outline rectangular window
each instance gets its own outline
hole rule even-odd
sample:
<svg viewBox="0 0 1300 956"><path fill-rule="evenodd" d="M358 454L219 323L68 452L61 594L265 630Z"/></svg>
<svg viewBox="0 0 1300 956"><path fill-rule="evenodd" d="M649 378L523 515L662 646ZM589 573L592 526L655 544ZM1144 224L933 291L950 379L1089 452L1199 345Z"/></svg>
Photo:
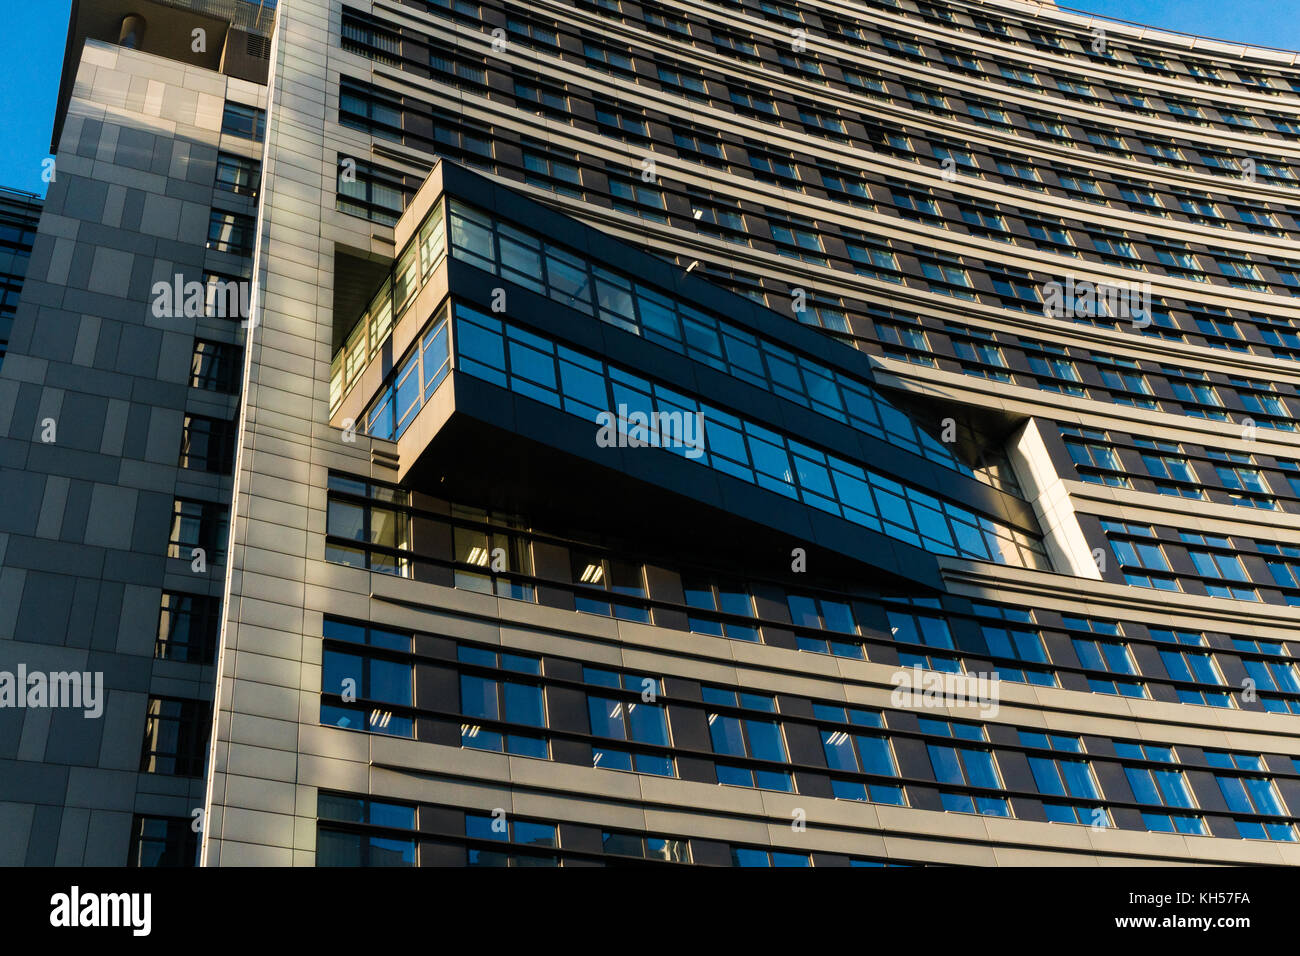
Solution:
<svg viewBox="0 0 1300 956"><path fill-rule="evenodd" d="M402 99L387 93L380 88L344 76L340 81L338 114L340 124L382 138L398 142L403 141L404 109Z"/></svg>
<svg viewBox="0 0 1300 956"><path fill-rule="evenodd" d="M625 52L605 44L584 33L583 40L583 51L589 67L614 75L631 76L634 72L632 58Z"/></svg>
<svg viewBox="0 0 1300 956"><path fill-rule="evenodd" d="M1133 440L1138 448L1145 466L1160 493L1198 499L1204 498L1204 494L1197 476L1177 443L1160 440L1137 438Z"/></svg>
<svg viewBox="0 0 1300 956"><path fill-rule="evenodd" d="M654 678L642 678L601 669L584 667L584 680L599 682L625 688L633 694L616 697L605 694L587 693L587 706L591 734L616 741L662 747L670 745L667 714L663 705L644 699L646 691L656 696L662 691L661 682ZM593 767L674 776L673 758L662 753L640 752L617 746L593 748Z"/></svg>
<svg viewBox="0 0 1300 956"><path fill-rule="evenodd" d="M1049 665L1050 659L1039 630L1014 625L1032 623L1032 612L1020 609L1006 608L976 603L974 609L977 614L995 615L1001 619L997 623L981 622L981 631L990 654L999 661L997 669L1002 679L1044 686L1058 686L1055 674L1047 667L1008 667L1003 661L1023 662L1033 665Z"/></svg>
<svg viewBox="0 0 1300 956"><path fill-rule="evenodd" d="M1102 525L1127 582L1132 585L1172 591L1180 590L1178 583L1170 574L1171 568L1161 546L1155 539L1154 531L1148 526L1109 521L1103 521Z"/></svg>
<svg viewBox="0 0 1300 956"><path fill-rule="evenodd" d="M414 669L410 661L388 653L390 647L409 651L410 636L356 626L328 619L324 623L325 646L322 655L320 718L321 725L403 737L414 737L414 723L410 709L413 704ZM339 647L331 641L346 640L351 644L366 643L370 648Z"/></svg>
<svg viewBox="0 0 1300 956"><path fill-rule="evenodd" d="M942 785L976 788L987 790L1003 790L995 756L986 747L942 744L926 741L926 748L936 780ZM941 791L940 798L945 811L1007 817L1011 815L1007 800L1003 797L961 792ZM961 740L983 741L985 737L982 727L975 725L919 717L920 730L925 734L955 738Z"/></svg>
<svg viewBox="0 0 1300 956"><path fill-rule="evenodd" d="M400 177L370 164L345 157L340 157L336 199L336 206L340 211L387 225L396 225L412 193Z"/></svg>
<svg viewBox="0 0 1300 956"><path fill-rule="evenodd" d="M765 850L756 848L730 847L731 863L736 867L808 867L812 866L809 854Z"/></svg>
<svg viewBox="0 0 1300 956"><path fill-rule="evenodd" d="M242 373L242 349L234 345L201 339L196 339L192 356L190 387L233 394L238 392Z"/></svg>
<svg viewBox="0 0 1300 956"><path fill-rule="evenodd" d="M649 185L633 179L610 175L608 179L612 206L617 210L659 222L667 222L667 211L666 202L662 191L658 186Z"/></svg>
<svg viewBox="0 0 1300 956"><path fill-rule="evenodd" d="M415 831L416 812L413 806L348 794L338 794L321 791L317 799L317 834L316 863L322 867L368 867L415 866L417 857L416 838L395 831Z"/></svg>
<svg viewBox="0 0 1300 956"><path fill-rule="evenodd" d="M341 28L341 46L344 50L361 55L390 66L398 66L401 61L401 43L399 34L392 30L384 28L379 20L349 9L345 7L342 15Z"/></svg>
<svg viewBox="0 0 1300 956"><path fill-rule="evenodd" d="M1038 388L1081 397L1087 395L1078 371L1065 347L1049 343L1020 338L1017 343L1025 354L1031 370L1038 379Z"/></svg>
<svg viewBox="0 0 1300 956"><path fill-rule="evenodd" d="M783 763L788 759L780 723L774 720L751 718L717 712L709 712L708 723L713 753L721 755ZM757 769L718 762L716 768L718 783L790 792L794 789L790 772L767 769ZM735 707L737 698L735 692L705 687L705 702ZM744 694L741 706L775 710L775 703L762 695Z"/></svg>
<svg viewBox="0 0 1300 956"><path fill-rule="evenodd" d="M690 609L706 612L702 614L690 613L687 624L692 632L754 642L760 641L759 628L749 620L755 617L753 599L745 584L716 583L683 575L683 589L685 602Z"/></svg>
<svg viewBox="0 0 1300 956"><path fill-rule="evenodd" d="M195 700L160 697L150 697L147 705L145 734L139 770L143 773L188 777L202 777L206 764L208 735L212 702Z"/></svg>
<svg viewBox="0 0 1300 956"><path fill-rule="evenodd" d="M198 835L193 828L193 819L189 817L178 818L174 817L135 815L132 824L132 843L127 866L136 867L193 867L198 863Z"/></svg>
<svg viewBox="0 0 1300 956"><path fill-rule="evenodd" d="M1176 681L1192 684L1224 686L1225 682L1213 656L1207 651L1186 650L1182 647L1160 647L1159 653L1169 676ZM1233 707L1232 700L1228 692L1191 687L1175 687L1181 702L1208 706ZM1152 628L1150 632L1154 640L1179 644L1196 646L1205 644L1205 637L1200 633Z"/></svg>
<svg viewBox="0 0 1300 956"><path fill-rule="evenodd" d="M1019 738L1022 745L1033 750L1050 753L1026 753L1038 792L1048 797L1063 798L1044 800L1044 807L1049 821L1107 827L1113 825L1104 807L1094 804L1080 804L1069 801L1076 799L1091 801L1099 800L1101 795L1090 765L1086 759L1074 757L1059 757L1055 754L1083 754L1082 742L1079 737L1020 730Z"/></svg>
<svg viewBox="0 0 1300 956"><path fill-rule="evenodd" d="M480 843L467 848L467 865L473 867L555 867L561 864L559 856L553 853L540 852L538 848L555 848L560 845L556 825L508 818L503 829L498 817L483 814L467 813L465 817L465 835ZM486 841L502 845L499 850Z"/></svg>
<svg viewBox="0 0 1300 956"><path fill-rule="evenodd" d="M366 482L332 473L329 478L330 494L327 513L326 560L399 576L408 576L410 572L410 537L409 492Z"/></svg>
<svg viewBox="0 0 1300 956"><path fill-rule="evenodd" d="M471 61L463 56L447 54L438 50L430 50L429 63L431 71L449 79L459 87L463 88L473 85L486 85L486 68L481 61Z"/></svg>
<svg viewBox="0 0 1300 956"><path fill-rule="evenodd" d="M1066 447L1081 479L1085 481L1117 487L1131 487L1131 483L1126 475L1121 462L1105 433L1096 430L1062 426L1061 431Z"/></svg>
<svg viewBox="0 0 1300 956"><path fill-rule="evenodd" d="M222 133L255 140L259 142L263 140L265 133L265 111L254 107L228 101L224 105L222 128Z"/></svg>
<svg viewBox="0 0 1300 956"><path fill-rule="evenodd" d="M178 466L183 468L229 475L232 471L235 453L236 424L231 421L210 418L198 415L187 414L184 419Z"/></svg>
<svg viewBox="0 0 1300 956"><path fill-rule="evenodd" d="M993 333L979 328L969 328L947 323L945 329L951 339L954 350L963 367L962 371L967 374L976 375L1002 382L1011 382L1012 378L1004 353L996 341Z"/></svg>
<svg viewBox="0 0 1300 956"><path fill-rule="evenodd" d="M174 499L173 517L167 552L168 558L178 558L185 561L198 561L201 551L204 562L208 565L222 565L224 561L228 529L228 509L224 506L209 502L179 498Z"/></svg>
<svg viewBox="0 0 1300 956"><path fill-rule="evenodd" d="M460 711L466 720L461 726L461 744L464 748L508 753L542 759L550 759L549 743L545 737L527 732L519 732L518 728L543 728L547 726L546 693L540 681L541 661L535 657L477 648L461 645L457 651L457 659L463 664L478 668L494 668L489 673L464 668L459 675L460 695ZM513 671L516 676L505 678L496 675L497 670Z"/></svg>
<svg viewBox="0 0 1300 956"><path fill-rule="evenodd" d="M524 178L525 182L565 195L577 198L582 196L582 181L577 155L533 140L525 140L523 152Z"/></svg>
<svg viewBox="0 0 1300 956"><path fill-rule="evenodd" d="M214 596L163 591L158 630L153 657L160 659L205 664L213 664L220 626L220 599Z"/></svg>
<svg viewBox="0 0 1300 956"><path fill-rule="evenodd" d="M927 255L919 251L916 254L923 275L930 281L930 290L967 299L974 299L973 284L968 271L959 257L945 253L935 253Z"/></svg>
<svg viewBox="0 0 1300 956"><path fill-rule="evenodd" d="M256 199L261 179L261 164L257 160L223 152L218 155L215 180L217 188Z"/></svg>
<svg viewBox="0 0 1300 956"><path fill-rule="evenodd" d="M538 75L519 71L516 75L513 87L517 105L524 109L531 109L535 112L553 115L567 117L570 111L568 94L563 87L546 81Z"/></svg>
<svg viewBox="0 0 1300 956"><path fill-rule="evenodd" d="M1088 670L1135 677L1139 673L1127 645L1120 642L1082 639L1075 637L1073 641L1074 648L1082 666ZM1089 676L1088 681L1092 692L1142 698L1148 696L1142 682L1110 678L1096 678Z"/></svg>
<svg viewBox="0 0 1300 956"><path fill-rule="evenodd" d="M915 650L918 646L953 651L955 647L946 619L938 616L891 608L886 611L892 638L903 645L913 645L899 650L899 660L903 667L919 666L927 669L951 673L962 673L962 662L951 654L932 654Z"/></svg>
<svg viewBox="0 0 1300 956"><path fill-rule="evenodd" d="M453 527L454 558L458 565L454 572L455 586L519 600L532 601L536 598L533 583L520 578L533 575L531 542L527 537L511 534L488 523L504 520L483 510L452 504L452 517L459 520Z"/></svg>
<svg viewBox="0 0 1300 956"><path fill-rule="evenodd" d="M1124 764L1124 771L1137 802L1149 806L1178 809L1195 809L1196 805L1182 771L1161 766L1139 766ZM1143 810L1142 816L1148 830L1155 832L1173 832L1198 835L1206 835L1205 823L1198 815L1183 813L1154 813ZM1145 761L1149 764L1175 764L1171 748L1116 741L1115 745L1116 753L1123 759Z"/></svg>
<svg viewBox="0 0 1300 956"><path fill-rule="evenodd" d="M827 765L831 770L880 777L898 777L897 765L888 737L880 734L865 734L837 729L821 728L820 733ZM904 790L901 786L876 780L866 782L841 778L832 778L832 789L837 799L850 799L905 806ZM878 727L883 726L879 714L852 709L849 715L852 723ZM833 718L843 722L845 709L814 705L817 716L822 717L838 712Z"/></svg>
<svg viewBox="0 0 1300 956"><path fill-rule="evenodd" d="M1111 392L1110 400L1115 403L1151 409L1156 409L1158 405L1152 389L1136 361L1128 359L1094 355L1093 360L1106 388Z"/></svg>
<svg viewBox="0 0 1300 956"><path fill-rule="evenodd" d="M249 216L213 208L210 214L207 248L217 251L245 257L251 255L253 251L256 232L256 220Z"/></svg>
<svg viewBox="0 0 1300 956"><path fill-rule="evenodd" d="M622 833L602 831L602 852L607 855L622 856L673 863L691 863L692 859L688 840L646 836L640 834Z"/></svg>
<svg viewBox="0 0 1300 956"><path fill-rule="evenodd" d="M639 564L616 558L606 558L576 550L571 551L573 583L588 589L597 589L616 595L646 598L646 590L643 567ZM576 610L650 624L650 611L647 606L620 602L585 591L575 592Z"/></svg>

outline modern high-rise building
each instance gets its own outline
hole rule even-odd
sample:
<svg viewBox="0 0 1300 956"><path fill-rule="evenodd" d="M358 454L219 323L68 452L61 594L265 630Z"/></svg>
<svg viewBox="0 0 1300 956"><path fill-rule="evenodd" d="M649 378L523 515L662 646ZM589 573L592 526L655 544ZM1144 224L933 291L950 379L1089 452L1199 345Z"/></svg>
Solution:
<svg viewBox="0 0 1300 956"><path fill-rule="evenodd" d="M57 162L0 386L0 673L83 676L79 702L0 707L0 863L248 865L799 865L1300 863L1300 634L1300 307L1300 66L1296 56L1014 1L488 0L83 0L74 6L56 133Z"/></svg>
<svg viewBox="0 0 1300 956"><path fill-rule="evenodd" d="M0 187L0 365L2 365L40 217L41 201L39 196L11 189Z"/></svg>

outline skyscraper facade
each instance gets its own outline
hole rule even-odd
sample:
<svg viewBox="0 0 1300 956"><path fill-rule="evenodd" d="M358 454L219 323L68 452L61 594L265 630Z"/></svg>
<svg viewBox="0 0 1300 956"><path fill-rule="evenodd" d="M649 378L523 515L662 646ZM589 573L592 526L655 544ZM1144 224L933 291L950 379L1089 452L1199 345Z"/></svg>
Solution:
<svg viewBox="0 0 1300 956"><path fill-rule="evenodd" d="M0 187L0 364L2 364L37 228L39 221L41 205L40 196Z"/></svg>
<svg viewBox="0 0 1300 956"><path fill-rule="evenodd" d="M104 709L0 708L4 860L229 865L982 865L1300 862L1295 608L1300 602L1300 439L1296 435L1300 202L1300 71L1295 54L1193 38L1013 0L869 3L386 0L173 3L74 9L53 183L0 385L5 520L0 536L0 670L103 672Z"/></svg>

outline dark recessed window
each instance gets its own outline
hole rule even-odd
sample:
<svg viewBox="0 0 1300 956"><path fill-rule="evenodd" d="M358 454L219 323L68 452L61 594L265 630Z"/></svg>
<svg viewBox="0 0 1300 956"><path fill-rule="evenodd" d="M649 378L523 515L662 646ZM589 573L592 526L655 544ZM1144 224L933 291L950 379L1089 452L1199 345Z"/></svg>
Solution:
<svg viewBox="0 0 1300 956"><path fill-rule="evenodd" d="M197 865L198 835L193 828L193 819L187 818L136 815L132 821L132 845L127 863L130 867L188 867Z"/></svg>
<svg viewBox="0 0 1300 956"><path fill-rule="evenodd" d="M144 741L139 772L176 776L191 777L202 777L206 761L211 702L176 698L150 697L148 704Z"/></svg>
<svg viewBox="0 0 1300 956"><path fill-rule="evenodd" d="M192 358L190 386L211 391L234 393L239 391L241 349L237 346L200 339L196 339Z"/></svg>
<svg viewBox="0 0 1300 956"><path fill-rule="evenodd" d="M224 109L222 127L222 133L262 141L265 134L265 111L254 107L232 102L226 102Z"/></svg>
<svg viewBox="0 0 1300 956"><path fill-rule="evenodd" d="M213 662L220 621L220 601L216 596L187 594L178 592L164 591L162 595L158 633L155 645L154 658L208 664Z"/></svg>
<svg viewBox="0 0 1300 956"><path fill-rule="evenodd" d="M230 475L233 465L237 427L234 422L197 415L186 414L184 421L178 466L184 468Z"/></svg>

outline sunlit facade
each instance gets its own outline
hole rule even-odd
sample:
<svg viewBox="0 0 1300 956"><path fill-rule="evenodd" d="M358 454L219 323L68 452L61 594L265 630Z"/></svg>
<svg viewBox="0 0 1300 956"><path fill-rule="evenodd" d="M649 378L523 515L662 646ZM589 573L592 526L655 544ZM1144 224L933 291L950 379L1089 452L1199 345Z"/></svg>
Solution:
<svg viewBox="0 0 1300 956"><path fill-rule="evenodd" d="M85 156L97 105L119 111L118 153L141 126L172 144L166 161L128 151L115 161L161 182L120 177L123 210L155 244L130 246L123 336L158 335L156 421L125 425L126 445L85 449L89 502L132 502L130 609L156 633L127 624L89 648L141 657L98 751L0 754L23 774L14 803L32 807L24 860L45 859L38 831L72 819L77 768L131 763L135 790L112 794L115 828L58 839L97 859L239 865L647 865L796 866L1300 863L1295 614L1300 602L1300 311L1291 300L1300 288L1300 73L1290 53L1240 48L1016 2L731 3L280 0L263 84L191 63L177 79L166 50L91 42L82 56L60 149L73 157L66 216L115 212ZM67 587L40 563L62 466L37 456L27 470L49 473L31 528L9 533L1 574L19 573L8 647L77 642L70 621L23 640L39 602ZM162 317L139 294L175 270L204 284L251 278L251 317ZM112 283L117 257L57 248L32 253L40 307L95 314L47 290ZM203 143L150 110L149 83L210 83L192 109ZM64 361L118 376L149 376L81 345ZM91 526L70 555L121 535L88 505ZM168 487L147 486L129 461L168 461ZM175 159L182 143L211 161L202 174ZM70 775L65 789L36 779L51 765ZM10 417L36 423L37 395Z"/></svg>

